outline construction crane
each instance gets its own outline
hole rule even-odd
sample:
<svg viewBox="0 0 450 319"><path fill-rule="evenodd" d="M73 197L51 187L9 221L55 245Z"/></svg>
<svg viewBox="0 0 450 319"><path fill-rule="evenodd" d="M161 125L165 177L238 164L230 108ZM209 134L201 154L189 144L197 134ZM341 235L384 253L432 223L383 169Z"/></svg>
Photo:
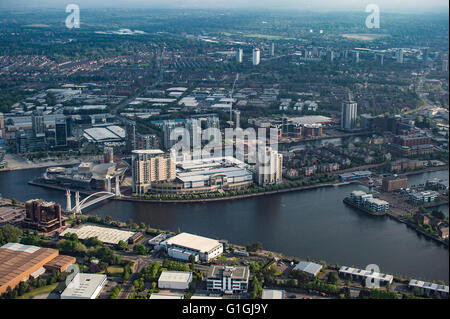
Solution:
<svg viewBox="0 0 450 319"><path fill-rule="evenodd" d="M231 90L230 95L230 126L232 122L232 109L233 99L232 97L235 86L236 83L239 78L239 73L237 73Z"/></svg>

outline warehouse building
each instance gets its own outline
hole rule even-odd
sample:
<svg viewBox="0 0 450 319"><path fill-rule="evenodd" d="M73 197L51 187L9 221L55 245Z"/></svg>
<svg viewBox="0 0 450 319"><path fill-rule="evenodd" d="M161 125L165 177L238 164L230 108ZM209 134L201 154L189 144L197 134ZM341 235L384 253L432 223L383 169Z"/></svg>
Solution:
<svg viewBox="0 0 450 319"><path fill-rule="evenodd" d="M179 299L184 299L184 295L178 294L170 294L156 293L152 293L149 299L176 299L181 300Z"/></svg>
<svg viewBox="0 0 450 319"><path fill-rule="evenodd" d="M96 299L99 294L106 283L107 279L106 275L99 274L77 273L76 275L66 288L61 295L61 299Z"/></svg>
<svg viewBox="0 0 450 319"><path fill-rule="evenodd" d="M89 142L97 144L112 143L122 143L125 139L125 131L123 128L113 125L112 126L102 127L95 127L84 130L83 137Z"/></svg>
<svg viewBox="0 0 450 319"><path fill-rule="evenodd" d="M208 270L207 275L207 290L218 291L228 294L247 292L248 286L249 276L250 272L248 267L240 266L225 266L211 265Z"/></svg>
<svg viewBox="0 0 450 319"><path fill-rule="evenodd" d="M174 271L162 271L162 272L158 280L158 288L163 289L170 289L185 290L189 288L189 285L192 281L192 272Z"/></svg>
<svg viewBox="0 0 450 319"><path fill-rule="evenodd" d="M223 244L216 240L187 233L182 233L170 238L161 244L167 251L170 257L187 261L189 261L190 256L193 255L195 261L199 261L208 262L219 256L223 253Z"/></svg>
<svg viewBox="0 0 450 319"><path fill-rule="evenodd" d="M68 256L59 256L58 250L47 248L41 248L37 246L25 245L17 243L9 243L0 247L0 294L5 293L9 286L12 290L22 281L26 281L31 277L36 278L45 272L46 269L53 270L56 264L60 270L65 270L71 264L75 262L75 258Z"/></svg>
<svg viewBox="0 0 450 319"><path fill-rule="evenodd" d="M262 295L262 299L285 299L285 291L283 290L264 289L263 289Z"/></svg>
<svg viewBox="0 0 450 319"><path fill-rule="evenodd" d="M120 241L129 242L129 240L135 236L136 232L122 230L114 228L98 226L89 224L85 224L80 227L74 228L69 228L63 231L60 235L60 237L64 237L64 235L69 233L76 234L80 240L83 240L94 237L106 244L117 245Z"/></svg>
<svg viewBox="0 0 450 319"><path fill-rule="evenodd" d="M195 295L190 298L191 299L212 299L210 300L219 299L224 299L221 297L211 296Z"/></svg>
<svg viewBox="0 0 450 319"><path fill-rule="evenodd" d="M322 265L311 262L302 262L304 261L300 262L292 269L295 270L296 270L304 272L313 277L316 277L322 268Z"/></svg>

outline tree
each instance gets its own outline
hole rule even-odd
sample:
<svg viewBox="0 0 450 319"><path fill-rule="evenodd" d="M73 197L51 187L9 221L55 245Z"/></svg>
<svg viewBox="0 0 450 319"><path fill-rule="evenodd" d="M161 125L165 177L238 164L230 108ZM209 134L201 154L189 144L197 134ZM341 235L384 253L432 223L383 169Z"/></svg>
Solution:
<svg viewBox="0 0 450 319"><path fill-rule="evenodd" d="M339 278L337 273L335 272L330 272L328 275L327 283L328 282L330 284L336 284L338 282Z"/></svg>
<svg viewBox="0 0 450 319"><path fill-rule="evenodd" d="M258 298L262 291L262 285L257 276L254 276L252 282L252 289L251 298L254 299Z"/></svg>
<svg viewBox="0 0 450 319"><path fill-rule="evenodd" d="M127 244L125 241L121 240L118 242L118 246L119 250L125 251L126 250L128 245Z"/></svg>
<svg viewBox="0 0 450 319"><path fill-rule="evenodd" d="M256 242L248 246L246 246L247 251L251 252L255 252L261 250L262 250L263 246L262 243L258 242Z"/></svg>
<svg viewBox="0 0 450 319"><path fill-rule="evenodd" d="M12 225L6 225L0 227L0 245L3 245L9 242L19 242L19 239L21 235L22 237L22 232L19 228Z"/></svg>
<svg viewBox="0 0 450 319"><path fill-rule="evenodd" d="M147 254L148 251L146 247L142 244L138 244L133 247L133 252L140 255L144 255Z"/></svg>
<svg viewBox="0 0 450 319"><path fill-rule="evenodd" d="M89 247L102 246L103 246L103 242L97 239L97 237L89 237L91 238L87 238L84 242L85 246Z"/></svg>

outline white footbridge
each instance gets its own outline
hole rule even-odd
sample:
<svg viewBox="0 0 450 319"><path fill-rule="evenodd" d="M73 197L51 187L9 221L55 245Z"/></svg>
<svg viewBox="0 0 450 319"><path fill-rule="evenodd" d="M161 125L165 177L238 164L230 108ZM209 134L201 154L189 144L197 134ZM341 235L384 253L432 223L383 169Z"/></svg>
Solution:
<svg viewBox="0 0 450 319"><path fill-rule="evenodd" d="M83 209L95 204L113 197L121 197L120 186L120 180L119 176L115 176L115 188L113 193L111 187L111 177L107 177L107 190L91 194L82 200L80 202L80 196L79 191L75 191L75 205L76 206L72 207L71 192L68 188L66 191L66 211L76 214L81 214Z"/></svg>

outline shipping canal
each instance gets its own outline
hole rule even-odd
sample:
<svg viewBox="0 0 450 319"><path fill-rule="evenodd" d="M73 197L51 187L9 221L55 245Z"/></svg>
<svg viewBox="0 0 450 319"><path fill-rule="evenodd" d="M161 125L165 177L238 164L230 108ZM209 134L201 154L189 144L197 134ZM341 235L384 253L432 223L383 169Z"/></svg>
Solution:
<svg viewBox="0 0 450 319"><path fill-rule="evenodd" d="M265 249L281 252L287 255L324 261L363 268L369 264L377 264L382 272L412 276L428 280L440 280L449 281L449 253L448 249L420 235L405 225L387 217L373 217L345 205L342 201L353 189L368 190L362 185L346 185L345 186L321 188L311 190L229 201L187 204L155 204L112 200L91 209L87 214L107 216L124 221L132 219L136 222L144 222L155 228L190 232L214 238L226 239L237 244L247 244L260 241ZM28 185L28 181L40 175L45 169L32 169L6 172L0 172L0 193L7 198L15 198L22 201L34 198L57 201L64 207L65 203L64 192ZM418 184L435 177L447 179L449 170L409 175L409 185ZM439 208L448 215L448 204Z"/></svg>

